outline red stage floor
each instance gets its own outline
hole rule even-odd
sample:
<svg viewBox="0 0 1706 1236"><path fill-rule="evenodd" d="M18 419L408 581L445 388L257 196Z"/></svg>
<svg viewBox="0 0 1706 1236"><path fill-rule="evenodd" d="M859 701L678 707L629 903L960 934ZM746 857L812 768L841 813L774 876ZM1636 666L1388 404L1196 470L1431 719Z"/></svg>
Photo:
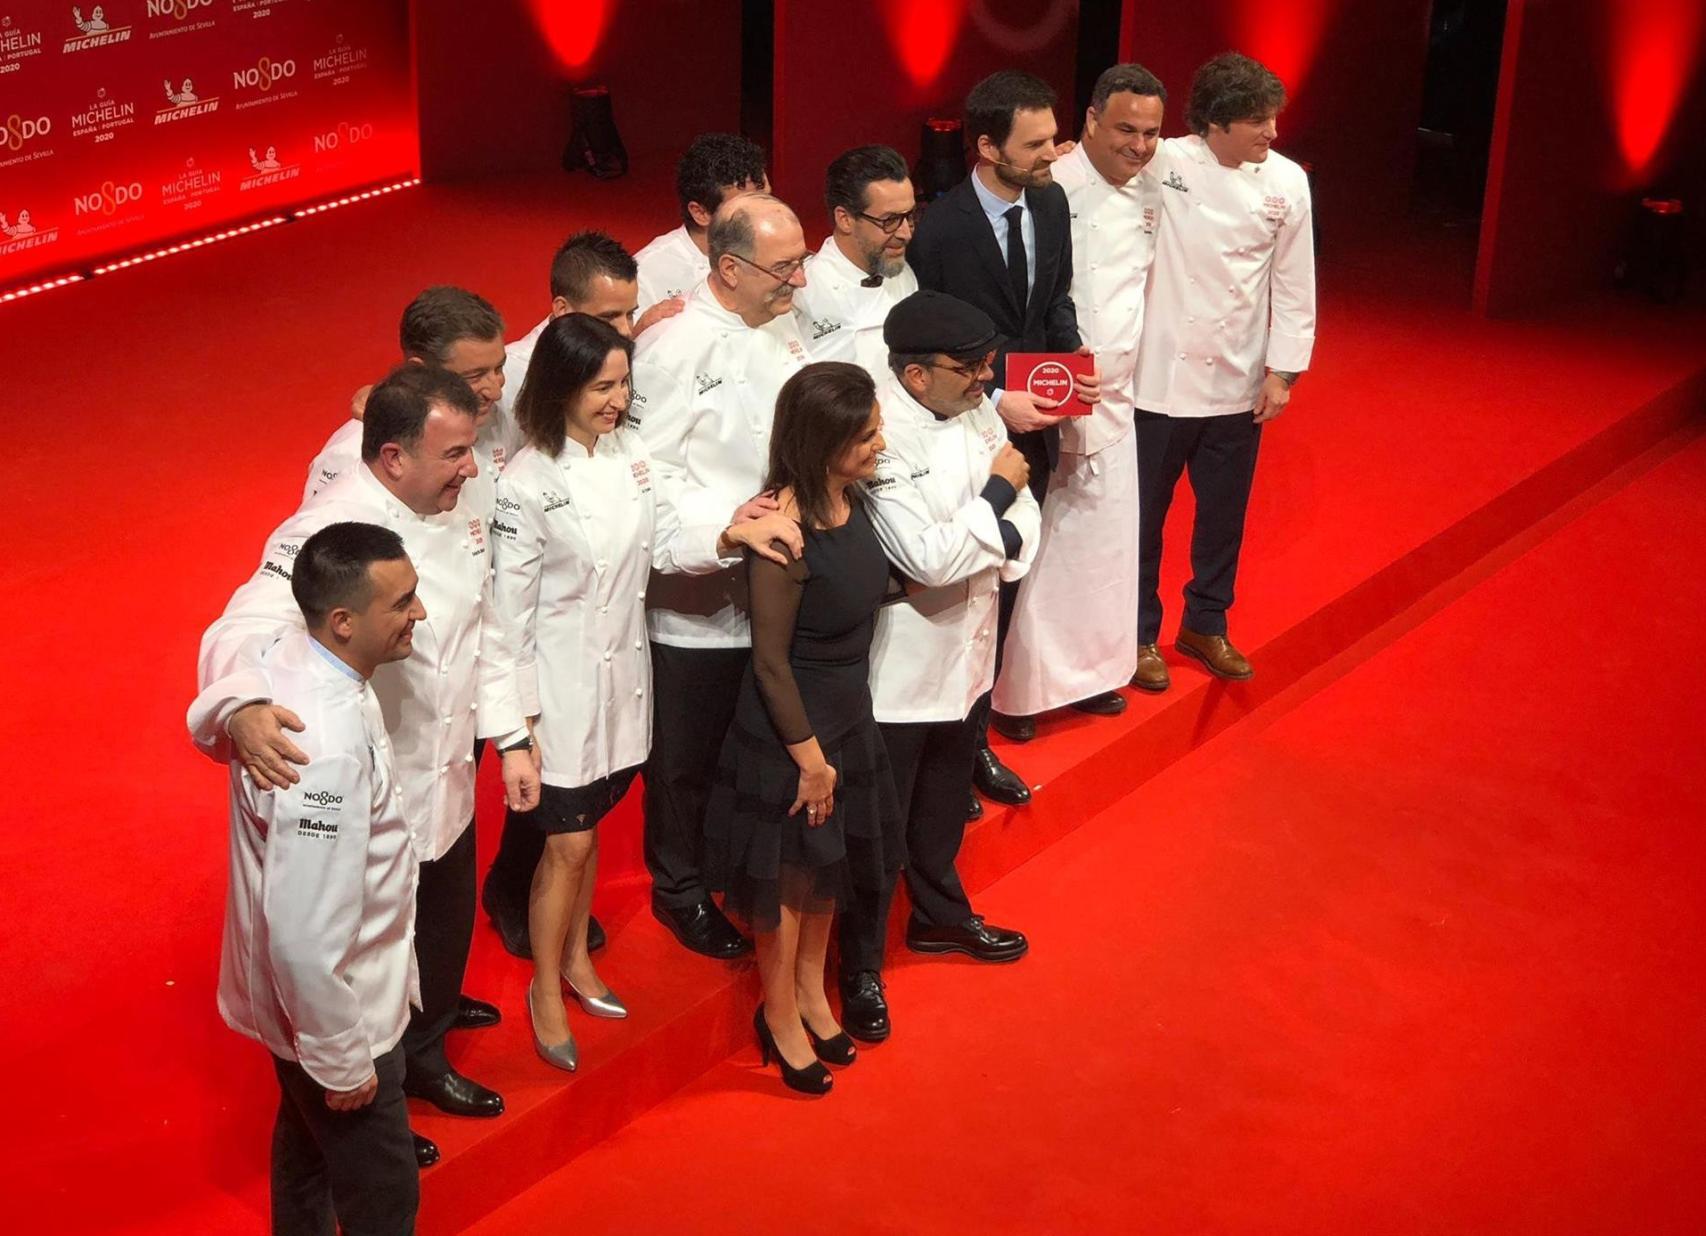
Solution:
<svg viewBox="0 0 1706 1236"><path fill-rule="evenodd" d="M487 293L520 333L543 313L547 257L566 231L600 221L634 245L671 223L664 182L553 180L424 189L0 309L25 438L14 476L31 521L18 521L3 559L11 705L0 724L8 805L0 858L10 872L11 930L0 947L0 1056L12 1069L13 1116L0 1135L0 1173L19 1219L53 1230L210 1232L255 1229L262 1213L270 1078L264 1059L220 1024L211 999L225 874L222 774L190 751L181 730L199 632L255 563L263 534L294 505L308 457L341 418L346 392L391 362L398 310L426 282L460 282ZM1186 754L1550 514L1700 407L1706 348L1701 319L1608 300L1532 324L1484 323L1469 317L1462 257L1406 241L1337 252L1328 238L1319 365L1264 445L1234 631L1264 671L1249 687L1227 691L1180 666L1174 693L1140 700L1117 722L1063 721L1011 760L1043 788L1029 812L995 814L967 845L968 882L983 888L1060 839L1115 805L1146 777L1175 777ZM444 1232L472 1220L715 1065L740 1041L751 978L682 954L642 912L632 810L605 831L610 881L598 907L615 930L603 972L637 1009L631 1022L585 1030L586 1068L566 1087L530 1054L520 1001L526 974L482 927L468 988L504 1004L506 1025L455 1048L469 1071L506 1091L512 1114L489 1124L422 1118L449 1157L425 1177L428 1226ZM1619 577L1602 592L1536 588L1529 625L1483 636L1506 669L1475 682L1480 710L1530 706L1532 646L1630 604ZM1112 976L1085 974L1027 1009L1032 1035L1059 1065L1078 1058L1079 1033L1055 1001L1100 1001ZM1123 869L1087 866L1054 893L1089 912L1115 897ZM927 985L951 999L970 978L946 967L899 972L921 1038ZM1506 793L1550 802L1536 768L1510 764ZM1122 808L1129 832L1162 802L1158 779ZM1182 1024L1210 1059L1241 1046ZM885 1127L872 1117L829 1144L871 1143ZM1166 967L1200 955L1182 925ZM1212 890L1237 874L1203 868L1185 874ZM1301 988L1335 981L1331 950ZM899 1038L870 1071L902 1066ZM656 1199L634 1194L623 1205L630 1222ZM1050 973L1040 950L1014 976ZM1149 1102L1141 1073L1132 1074L1131 1104ZM1207 1138L1161 1155L1211 1153ZM1630 798L1624 827L1647 820ZM1220 1058L1235 1075L1260 1064Z"/></svg>

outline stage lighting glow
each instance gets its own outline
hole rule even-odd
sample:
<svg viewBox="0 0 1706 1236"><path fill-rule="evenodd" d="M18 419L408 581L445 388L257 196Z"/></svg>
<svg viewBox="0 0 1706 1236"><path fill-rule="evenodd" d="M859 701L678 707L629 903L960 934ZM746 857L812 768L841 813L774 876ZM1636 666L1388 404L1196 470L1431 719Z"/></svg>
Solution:
<svg viewBox="0 0 1706 1236"><path fill-rule="evenodd" d="M1292 97L1299 93L1313 66L1325 35L1343 0L1301 0L1288 4L1276 4L1269 0L1230 0L1226 19L1232 47L1259 61L1279 76Z"/></svg>
<svg viewBox="0 0 1706 1236"><path fill-rule="evenodd" d="M1706 6L1699 0L1623 0L1605 7L1611 27L1607 30L1615 128L1621 154L1632 185L1643 181L1656 159L1700 57L1703 28L1706 24Z"/></svg>
<svg viewBox="0 0 1706 1236"><path fill-rule="evenodd" d="M84 280L85 276L81 274L72 274L18 288L0 295L0 303L7 303Z"/></svg>
<svg viewBox="0 0 1706 1236"><path fill-rule="evenodd" d="M902 68L915 88L922 90L933 84L941 73L958 39L966 14L966 0L881 0L880 11L888 40Z"/></svg>
<svg viewBox="0 0 1706 1236"><path fill-rule="evenodd" d="M572 75L578 75L591 65L603 37L612 6L611 0L531 0L529 5L535 24L560 65Z"/></svg>

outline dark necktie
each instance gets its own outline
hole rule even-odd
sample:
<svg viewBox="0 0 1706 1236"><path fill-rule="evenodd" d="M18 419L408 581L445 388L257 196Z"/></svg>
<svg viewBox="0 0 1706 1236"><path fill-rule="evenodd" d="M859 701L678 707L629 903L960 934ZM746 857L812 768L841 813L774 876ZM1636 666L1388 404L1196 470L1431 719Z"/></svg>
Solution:
<svg viewBox="0 0 1706 1236"><path fill-rule="evenodd" d="M1005 212L1004 217L1008 223L1006 256L1010 286L1022 316L1028 297L1027 256L1021 223L1023 214L1022 207L1015 205Z"/></svg>

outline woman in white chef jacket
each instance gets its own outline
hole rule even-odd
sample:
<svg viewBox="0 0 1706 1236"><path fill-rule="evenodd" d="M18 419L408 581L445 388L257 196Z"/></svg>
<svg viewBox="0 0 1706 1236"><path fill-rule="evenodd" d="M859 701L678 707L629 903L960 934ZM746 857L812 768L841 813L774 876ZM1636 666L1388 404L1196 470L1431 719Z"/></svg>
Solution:
<svg viewBox="0 0 1706 1236"><path fill-rule="evenodd" d="M596 872L596 825L622 798L648 753L652 710L644 599L649 571L707 573L738 562L743 545L768 554L772 537L798 546L800 536L792 521L773 515L736 526L695 528L667 526L674 503L658 503L649 453L637 433L626 427L632 343L603 321L572 313L552 321L539 338L514 409L526 443L501 475L492 528L498 637L492 650L510 680L508 716L492 732L529 727L533 740L504 751L505 783L513 805L524 762L532 761L541 773L540 802L521 816L548 835L529 899L529 925L535 972L527 997L537 1051L551 1064L573 1071L579 1059L562 993L565 981L586 1013L621 1018L627 1009L595 971L584 942Z"/></svg>

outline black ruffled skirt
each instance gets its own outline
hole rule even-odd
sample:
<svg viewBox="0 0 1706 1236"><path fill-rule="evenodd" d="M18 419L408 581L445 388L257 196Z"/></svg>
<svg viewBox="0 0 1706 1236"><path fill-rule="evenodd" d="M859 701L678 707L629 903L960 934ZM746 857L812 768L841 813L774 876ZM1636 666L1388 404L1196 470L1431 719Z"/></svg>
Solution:
<svg viewBox="0 0 1706 1236"><path fill-rule="evenodd" d="M905 862L905 817L898 804L887 754L867 702L864 717L825 748L825 757L837 773L833 810L825 822L812 827L805 807L789 816L798 791L799 770L769 723L749 676L734 720L724 740L716 781L708 804L705 829L705 874L710 887L724 894L726 908L746 918L756 931L774 930L783 907L816 914L846 907L855 896L875 896L889 889Z"/></svg>

